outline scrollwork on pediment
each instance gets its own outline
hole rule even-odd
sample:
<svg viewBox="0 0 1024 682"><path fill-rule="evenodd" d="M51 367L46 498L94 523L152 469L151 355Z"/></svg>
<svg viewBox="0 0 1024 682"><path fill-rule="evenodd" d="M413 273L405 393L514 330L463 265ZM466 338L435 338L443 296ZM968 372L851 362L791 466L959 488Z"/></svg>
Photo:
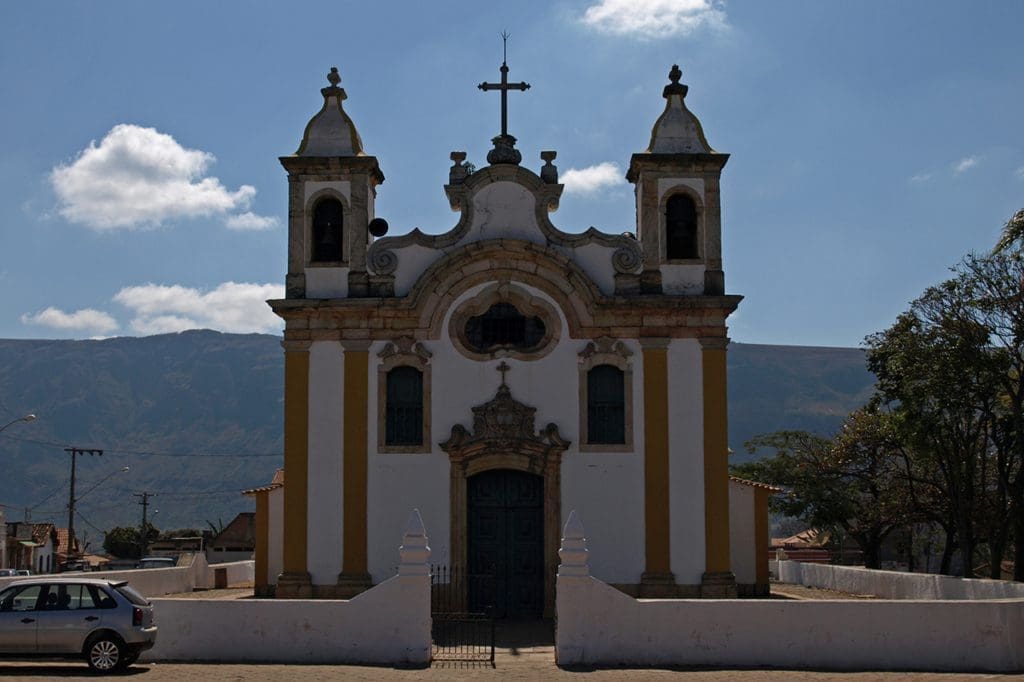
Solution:
<svg viewBox="0 0 1024 682"><path fill-rule="evenodd" d="M560 436L557 425L550 423L538 433L535 429L535 409L513 399L509 387L503 383L492 400L473 408L473 430L471 434L462 424L453 425L448 441L440 443L440 447L454 460L461 460L483 452L505 451L545 457L551 454L560 453L569 447L570 442Z"/></svg>

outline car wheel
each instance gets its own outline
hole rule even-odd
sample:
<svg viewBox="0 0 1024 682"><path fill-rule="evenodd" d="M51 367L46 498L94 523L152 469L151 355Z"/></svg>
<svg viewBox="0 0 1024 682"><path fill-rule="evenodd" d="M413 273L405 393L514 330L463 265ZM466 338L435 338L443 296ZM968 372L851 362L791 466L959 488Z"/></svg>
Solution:
<svg viewBox="0 0 1024 682"><path fill-rule="evenodd" d="M124 646L118 638L110 635L103 635L93 640L86 648L86 657L89 667L94 671L102 673L119 670L126 665L126 652Z"/></svg>

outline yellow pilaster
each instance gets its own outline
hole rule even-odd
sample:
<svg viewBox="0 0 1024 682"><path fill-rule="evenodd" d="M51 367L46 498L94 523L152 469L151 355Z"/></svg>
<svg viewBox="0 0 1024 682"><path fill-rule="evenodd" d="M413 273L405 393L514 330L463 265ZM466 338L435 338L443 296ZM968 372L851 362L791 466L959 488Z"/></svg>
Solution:
<svg viewBox="0 0 1024 682"><path fill-rule="evenodd" d="M344 402L343 471L343 565L339 583L351 586L350 592L357 592L369 585L367 554L367 527L368 419L369 341L344 341L344 377L343 398Z"/></svg>
<svg viewBox="0 0 1024 682"><path fill-rule="evenodd" d="M284 489L283 520L283 571L278 580L277 595L283 597L303 597L309 595L309 575L307 571L308 460L309 364L309 342L286 340L282 343L285 351L284 432L284 468L287 482Z"/></svg>
<svg viewBox="0 0 1024 682"><path fill-rule="evenodd" d="M670 563L670 508L669 463L667 339L641 339L643 363L644 433L644 500L645 522L645 569L642 582L648 584L663 584L674 585Z"/></svg>
<svg viewBox="0 0 1024 682"><path fill-rule="evenodd" d="M726 356L727 338L701 338L702 354L704 457L705 527L706 574L725 579L731 570L729 527L727 405L727 381Z"/></svg>

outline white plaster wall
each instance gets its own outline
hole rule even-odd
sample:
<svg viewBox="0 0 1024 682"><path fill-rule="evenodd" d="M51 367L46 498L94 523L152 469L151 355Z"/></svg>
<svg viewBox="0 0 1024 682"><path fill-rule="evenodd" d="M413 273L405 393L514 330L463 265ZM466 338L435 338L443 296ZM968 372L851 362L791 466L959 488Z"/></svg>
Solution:
<svg viewBox="0 0 1024 682"><path fill-rule="evenodd" d="M791 561L775 561L778 579L783 583L800 584L856 594L870 594L889 599L910 600L936 599L954 600L1024 599L1024 583L997 580L969 579L933 574L923 574L876 570L857 567L822 565Z"/></svg>
<svg viewBox="0 0 1024 682"><path fill-rule="evenodd" d="M669 429L670 449L669 475L670 479L670 553L671 569L678 584L700 584L705 567L705 545L703 435L703 381L701 348L697 339L673 339L668 348ZM593 525L588 519L588 528Z"/></svg>
<svg viewBox="0 0 1024 682"><path fill-rule="evenodd" d="M163 660L313 663L369 663L392 664L429 662L431 653L430 589L428 576L397 576L349 600L224 600L158 599L153 601L155 618L159 628L155 646L141 656L144 661Z"/></svg>
<svg viewBox="0 0 1024 682"><path fill-rule="evenodd" d="M252 586L255 576L255 562L252 560L242 560L215 564L208 567L208 572L211 576L215 575L215 571L225 571L227 582L228 587Z"/></svg>
<svg viewBox="0 0 1024 682"><path fill-rule="evenodd" d="M1024 671L1024 649L1020 645L1020 633L1024 631L1024 600L1007 600L985 602L837 600L635 600L591 577L558 577L556 655L559 665L618 665L622 664L734 666L861 670Z"/></svg>
<svg viewBox="0 0 1024 682"><path fill-rule="evenodd" d="M536 199L530 191L517 183L504 181L490 184L479 190L473 197L474 219L467 232L458 243L444 250L437 250L415 245L393 250L399 261L395 274L395 295L406 296L422 273L432 264L451 251L472 242L502 238L515 239L544 245L548 242L536 219ZM614 293L614 269L611 263L613 249L594 244L574 249L556 247L561 253L575 260L606 295Z"/></svg>
<svg viewBox="0 0 1024 682"><path fill-rule="evenodd" d="M400 536L406 524L410 507L419 509L424 525L432 529L430 539L432 562L445 565L449 562L448 543L450 522L449 511L449 464L445 453L414 454L376 454L376 424L374 421L368 469L368 566L373 582L380 582L396 574L399 558L393 539ZM375 399L369 403L375 407Z"/></svg>
<svg viewBox="0 0 1024 682"><path fill-rule="evenodd" d="M268 492L268 555L267 559L268 573L268 583L276 586L278 577L283 569L283 488L277 488Z"/></svg>
<svg viewBox="0 0 1024 682"><path fill-rule="evenodd" d="M567 248L555 247L558 251L578 264L589 276L604 295L613 295L615 291L615 270L612 264L612 257L616 250L594 243L574 248Z"/></svg>
<svg viewBox="0 0 1024 682"><path fill-rule="evenodd" d="M668 294L702 294L704 289L704 275L706 268L704 264L663 264L660 267L662 278L663 291Z"/></svg>
<svg viewBox="0 0 1024 682"><path fill-rule="evenodd" d="M755 492L752 487L733 481L729 481L730 552L732 568L737 583L751 585L756 583L756 568L757 562L755 521L756 517Z"/></svg>
<svg viewBox="0 0 1024 682"><path fill-rule="evenodd" d="M638 584L645 567L644 502L644 466L643 393L644 371L641 346L634 340L622 340L632 354L633 450L616 453L579 451L579 394L578 353L586 347L588 340L576 340L568 345L565 362L572 370L571 384L574 391L564 393L565 409L574 420L570 435L561 430L563 437L572 438L572 445L563 457L562 474L562 525L574 509L581 518L588 519L588 542L596 549L591 566L592 573L608 583Z"/></svg>
<svg viewBox="0 0 1024 682"><path fill-rule="evenodd" d="M311 298L344 298L348 296L348 278L349 268L345 267L309 267L305 268L306 282L306 297Z"/></svg>
<svg viewBox="0 0 1024 682"><path fill-rule="evenodd" d="M588 341L569 339L566 322L560 312L561 335L559 345L543 358L529 362L508 358L507 383L515 400L536 408L535 427L538 431L552 422L558 425L561 436L573 442L562 458L562 520L573 508L595 520L595 533L591 546L608 549L594 565L595 574L613 582L638 583L643 567L643 475L642 386L643 376L639 345L626 341L634 355L634 453L579 453L579 396L578 353L584 349ZM397 562L392 539L404 525L409 507L418 507L428 528L432 528L431 543L434 563L447 564L450 554L449 461L439 444L450 437L452 425L460 424L472 432L472 408L493 399L502 380L496 368L502 359L483 362L468 359L455 350L448 337L448 322L453 309L488 285L481 285L465 293L446 314L441 340L422 342L431 353L432 390L430 454L377 454L377 376L379 343L370 348L369 439L368 561L374 581L392 575ZM538 290L517 282L518 286L558 307L553 300ZM609 495L614 495L615 503L609 505Z"/></svg>
<svg viewBox="0 0 1024 682"><path fill-rule="evenodd" d="M315 341L310 346L309 394L307 549L307 568L314 584L335 584L342 567L343 479L342 464L344 355L342 346L336 341Z"/></svg>

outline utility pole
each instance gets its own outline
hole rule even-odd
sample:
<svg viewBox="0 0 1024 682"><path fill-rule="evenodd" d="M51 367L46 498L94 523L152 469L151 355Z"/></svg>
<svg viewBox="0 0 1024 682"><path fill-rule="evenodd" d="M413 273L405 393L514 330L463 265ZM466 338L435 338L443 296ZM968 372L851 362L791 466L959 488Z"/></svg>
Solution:
<svg viewBox="0 0 1024 682"><path fill-rule="evenodd" d="M144 492L134 494L135 497L140 498L139 504L142 506L142 520L140 528L140 559L145 556L148 548L147 535L147 512L150 498L156 494L144 490Z"/></svg>
<svg viewBox="0 0 1024 682"><path fill-rule="evenodd" d="M74 549L75 545L74 520L75 506L76 457L78 455L86 454L99 456L103 455L103 449L95 449L71 447L63 450L71 454L71 474L70 483L68 527L68 558L76 554Z"/></svg>

